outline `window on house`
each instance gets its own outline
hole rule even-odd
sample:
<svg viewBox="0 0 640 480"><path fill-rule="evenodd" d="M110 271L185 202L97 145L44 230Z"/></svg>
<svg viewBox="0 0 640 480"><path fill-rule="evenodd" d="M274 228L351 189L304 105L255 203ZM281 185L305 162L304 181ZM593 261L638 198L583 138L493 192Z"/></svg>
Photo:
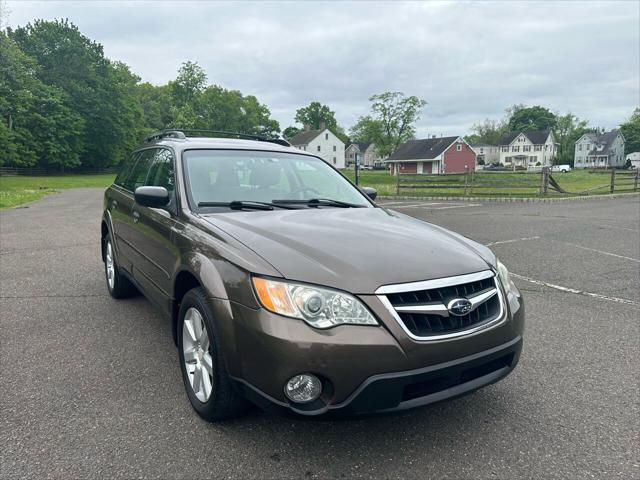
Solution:
<svg viewBox="0 0 640 480"><path fill-rule="evenodd" d="M321 147L319 144L317 147L317 151L320 152L321 151Z"/></svg>
<svg viewBox="0 0 640 480"><path fill-rule="evenodd" d="M582 151L582 144L578 144L578 150L581 151Z"/></svg>
<svg viewBox="0 0 640 480"><path fill-rule="evenodd" d="M512 148L512 152L519 152L520 150L520 146L513 146Z"/></svg>
<svg viewBox="0 0 640 480"><path fill-rule="evenodd" d="M325 140L328 140L329 135L327 134L329 133L325 133Z"/></svg>
<svg viewBox="0 0 640 480"><path fill-rule="evenodd" d="M462 151L462 144L458 143L456 148L458 152L459 151Z"/></svg>
<svg viewBox="0 0 640 480"><path fill-rule="evenodd" d="M335 165L337 161L337 158L335 157L333 157L333 164Z"/></svg>
<svg viewBox="0 0 640 480"><path fill-rule="evenodd" d="M507 146L503 146L502 148L502 152L507 152L509 151L509 147Z"/></svg>
<svg viewBox="0 0 640 480"><path fill-rule="evenodd" d="M531 147L530 145L524 145L523 147L523 151L526 152L530 151Z"/></svg>
<svg viewBox="0 0 640 480"><path fill-rule="evenodd" d="M539 145L535 145L534 147L534 151L541 151L542 149L541 147L543 146Z"/></svg>
<svg viewBox="0 0 640 480"><path fill-rule="evenodd" d="M337 148L335 144L333 147L333 151L336 152L337 150Z"/></svg>

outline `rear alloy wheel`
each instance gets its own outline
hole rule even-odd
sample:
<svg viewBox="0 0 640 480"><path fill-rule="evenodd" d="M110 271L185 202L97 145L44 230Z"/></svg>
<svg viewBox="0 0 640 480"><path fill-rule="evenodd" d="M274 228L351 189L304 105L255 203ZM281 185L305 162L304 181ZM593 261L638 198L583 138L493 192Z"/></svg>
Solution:
<svg viewBox="0 0 640 480"><path fill-rule="evenodd" d="M131 297L137 293L137 290L133 284L125 277L119 273L114 250L110 234L104 239L104 254L105 274L107 286L110 295L114 298L119 299Z"/></svg>

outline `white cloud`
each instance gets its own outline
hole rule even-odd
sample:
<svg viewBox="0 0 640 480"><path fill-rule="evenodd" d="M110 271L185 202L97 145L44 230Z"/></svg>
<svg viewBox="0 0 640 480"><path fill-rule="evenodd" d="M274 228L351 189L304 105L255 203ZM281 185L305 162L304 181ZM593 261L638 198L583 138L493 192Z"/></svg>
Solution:
<svg viewBox="0 0 640 480"><path fill-rule="evenodd" d="M179 64L187 59L199 62L206 69L210 81L254 95L267 104L283 128L292 123L296 108L316 99L330 106L347 129L359 116L368 112L368 96L386 90L400 90L426 99L429 103L418 125L418 134L465 134L476 120L501 117L505 108L515 103L540 104L559 111L571 111L595 125L611 128L622 122L640 102L640 4L636 2L429 2L425 3L343 2L194 2L46 2L9 2L11 26L22 25L36 18L69 18L85 35L102 43L108 57L124 61L145 80L160 84L174 77Z"/></svg>

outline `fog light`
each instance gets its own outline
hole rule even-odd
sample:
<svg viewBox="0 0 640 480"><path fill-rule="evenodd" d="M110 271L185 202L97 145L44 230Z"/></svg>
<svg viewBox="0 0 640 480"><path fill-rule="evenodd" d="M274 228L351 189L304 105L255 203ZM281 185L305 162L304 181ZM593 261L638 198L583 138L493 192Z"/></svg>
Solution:
<svg viewBox="0 0 640 480"><path fill-rule="evenodd" d="M322 385L320 381L316 376L309 374L301 374L293 377L286 383L284 391L287 397L294 402L299 403L308 403L317 399L320 395L322 391Z"/></svg>

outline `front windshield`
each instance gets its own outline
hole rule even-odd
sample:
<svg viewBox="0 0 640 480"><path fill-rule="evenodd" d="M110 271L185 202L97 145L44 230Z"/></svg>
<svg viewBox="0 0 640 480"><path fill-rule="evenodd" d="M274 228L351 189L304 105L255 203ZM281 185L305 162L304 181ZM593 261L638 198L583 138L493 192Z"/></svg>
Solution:
<svg viewBox="0 0 640 480"><path fill-rule="evenodd" d="M319 199L327 199L359 206L372 207L371 203L348 181L319 158L303 155L285 153L250 151L198 150L186 150L183 155L186 180L191 203L194 208L203 203L248 202L281 202L285 200L300 201Z"/></svg>

